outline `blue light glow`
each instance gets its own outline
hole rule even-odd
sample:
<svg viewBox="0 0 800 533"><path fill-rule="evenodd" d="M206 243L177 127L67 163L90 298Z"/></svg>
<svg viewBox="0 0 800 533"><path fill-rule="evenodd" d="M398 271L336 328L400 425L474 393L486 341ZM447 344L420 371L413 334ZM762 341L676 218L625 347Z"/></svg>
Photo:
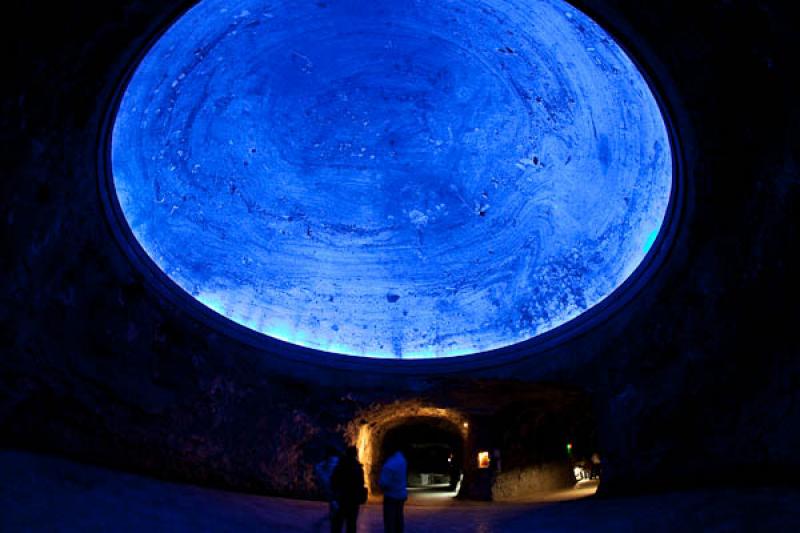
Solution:
<svg viewBox="0 0 800 533"><path fill-rule="evenodd" d="M659 233L659 228L651 232L646 241L643 248L643 252L646 254L652 247L656 240Z"/></svg>
<svg viewBox="0 0 800 533"><path fill-rule="evenodd" d="M392 0L311 2L203 0L170 27L141 61L122 98L112 134L112 167L117 195L130 228L148 255L173 281L207 307L251 329L285 341L320 350L357 356L419 358L465 355L519 343L569 321L610 295L641 263L663 224L672 182L672 163L666 127L655 100L640 72L609 35L584 14L561 0Z"/></svg>

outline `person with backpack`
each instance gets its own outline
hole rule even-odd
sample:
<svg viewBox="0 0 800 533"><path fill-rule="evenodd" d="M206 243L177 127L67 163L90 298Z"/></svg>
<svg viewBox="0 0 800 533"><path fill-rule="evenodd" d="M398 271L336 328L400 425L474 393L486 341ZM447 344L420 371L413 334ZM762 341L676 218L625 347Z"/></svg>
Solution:
<svg viewBox="0 0 800 533"><path fill-rule="evenodd" d="M342 525L346 526L346 533L355 533L360 504L366 503L368 493L364 481L364 470L358 459L358 452L355 446L348 447L344 456L338 463L333 471L331 479L331 487L333 499L331 507L336 509L331 515L331 533L341 533Z"/></svg>

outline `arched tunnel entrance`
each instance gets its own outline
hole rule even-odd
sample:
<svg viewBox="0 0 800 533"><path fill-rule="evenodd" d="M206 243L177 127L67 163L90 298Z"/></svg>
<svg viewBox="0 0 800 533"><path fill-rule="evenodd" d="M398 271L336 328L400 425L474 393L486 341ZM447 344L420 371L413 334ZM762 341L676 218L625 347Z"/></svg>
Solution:
<svg viewBox="0 0 800 533"><path fill-rule="evenodd" d="M394 450L401 450L406 457L408 468L407 485L410 499L454 497L457 493L463 472L464 453L465 443L459 429L446 419L434 417L417 417L405 420L387 431L380 446L378 464L383 464Z"/></svg>
<svg viewBox="0 0 800 533"><path fill-rule="evenodd" d="M469 425L468 418L460 410L428 406L416 400L376 406L361 413L359 417L349 425L346 432L348 440L357 446L360 460L364 466L369 490L372 495L380 494L378 483L381 468L393 449L401 448L405 452L409 466L408 482L413 494L416 489L429 489L433 492L449 492L451 497L455 495L455 490L449 490L450 480L445 487L443 480L452 472L444 463L453 465L452 470L459 475L463 472L470 446Z"/></svg>

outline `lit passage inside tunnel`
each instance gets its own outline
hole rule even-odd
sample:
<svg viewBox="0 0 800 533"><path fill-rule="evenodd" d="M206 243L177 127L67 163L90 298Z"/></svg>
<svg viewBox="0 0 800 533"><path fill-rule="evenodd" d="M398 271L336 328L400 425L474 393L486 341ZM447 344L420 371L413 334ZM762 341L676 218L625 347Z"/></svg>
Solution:
<svg viewBox="0 0 800 533"><path fill-rule="evenodd" d="M464 458L463 439L456 428L452 428L440 419L421 417L416 419L412 419L387 431L381 443L380 455L376 464L383 465L393 452L398 450L402 452L407 462L407 485L410 497L440 493L447 498L455 496L462 474Z"/></svg>
<svg viewBox="0 0 800 533"><path fill-rule="evenodd" d="M560 326L609 297L643 261L664 220L672 185L672 160L666 127L655 98L641 73L612 37L584 14L561 0L394 0L315 2L244 0L202 0L169 27L139 62L121 98L110 139L113 181L119 204L132 234L152 261L178 286L206 306L237 323L277 339L323 351L370 357L421 358L473 354L519 343Z"/></svg>

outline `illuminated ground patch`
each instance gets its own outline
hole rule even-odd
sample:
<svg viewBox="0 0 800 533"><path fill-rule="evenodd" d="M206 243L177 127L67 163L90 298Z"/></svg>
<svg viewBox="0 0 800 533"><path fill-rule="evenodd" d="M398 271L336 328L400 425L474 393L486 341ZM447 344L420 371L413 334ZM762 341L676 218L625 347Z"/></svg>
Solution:
<svg viewBox="0 0 800 533"><path fill-rule="evenodd" d="M557 327L595 305L620 286L641 262L664 220L672 182L672 163L666 128L654 98L637 68L607 33L585 15L561 0L440 0L307 1L203 0L169 28L138 66L121 101L112 136L112 167L117 195L132 232L150 257L172 280L206 306L249 328L300 345L343 354L403 358L465 355L514 344Z"/></svg>

